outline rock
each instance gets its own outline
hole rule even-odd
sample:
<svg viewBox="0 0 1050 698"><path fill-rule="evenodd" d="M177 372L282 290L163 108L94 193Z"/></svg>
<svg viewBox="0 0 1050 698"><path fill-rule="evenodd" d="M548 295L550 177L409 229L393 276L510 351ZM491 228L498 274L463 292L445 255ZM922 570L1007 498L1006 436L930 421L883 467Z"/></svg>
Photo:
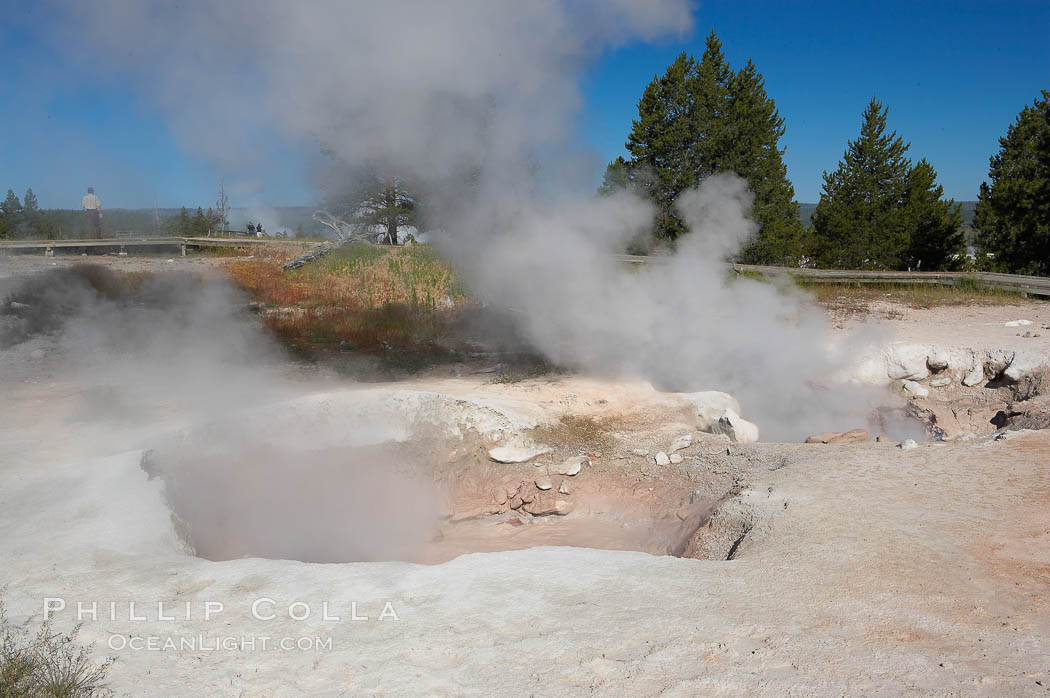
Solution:
<svg viewBox="0 0 1050 698"><path fill-rule="evenodd" d="M684 394L685 399L691 406L698 421L698 426L702 431L710 432L713 425L727 409L739 414L741 408L738 402L729 394L717 391L704 391L700 392Z"/></svg>
<svg viewBox="0 0 1050 698"><path fill-rule="evenodd" d="M814 443L837 445L835 444L866 443L869 439L869 435L867 431L863 429L856 429L845 432L830 432L818 434L807 437L805 443L815 444Z"/></svg>
<svg viewBox="0 0 1050 698"><path fill-rule="evenodd" d="M933 372L939 372L949 368L949 358L947 353L940 349L934 349L931 354L927 357L927 367Z"/></svg>
<svg viewBox="0 0 1050 698"><path fill-rule="evenodd" d="M934 388L938 388L947 386L951 384L952 380L951 376L943 376L934 379L929 382L929 386Z"/></svg>
<svg viewBox="0 0 1050 698"><path fill-rule="evenodd" d="M571 500L562 498L552 499L546 497L528 504L524 507L526 511L534 516L556 515L563 516L571 512L573 507Z"/></svg>
<svg viewBox="0 0 1050 698"><path fill-rule="evenodd" d="M670 460L668 456L665 452L662 451L657 453L655 457L655 461L656 465L664 466L670 464Z"/></svg>
<svg viewBox="0 0 1050 698"><path fill-rule="evenodd" d="M927 388L916 382L911 380L906 380L903 384L904 391L915 397L920 398L929 397L929 391Z"/></svg>
<svg viewBox="0 0 1050 698"><path fill-rule="evenodd" d="M909 380L925 379L929 374L927 366L927 352L925 347L920 345L894 344L884 350L886 361L886 374L892 380L904 379Z"/></svg>
<svg viewBox="0 0 1050 698"><path fill-rule="evenodd" d="M496 504L503 505L508 501L508 497L506 491L502 488L494 488L491 492L491 496L493 500Z"/></svg>
<svg viewBox="0 0 1050 698"><path fill-rule="evenodd" d="M634 449L630 452L636 456L644 457L648 456L650 452L645 449Z"/></svg>
<svg viewBox="0 0 1050 698"><path fill-rule="evenodd" d="M1020 320L1008 321L1002 324L1007 327L1012 327L1027 326L1033 324L1031 320L1021 319Z"/></svg>
<svg viewBox="0 0 1050 698"><path fill-rule="evenodd" d="M684 460L680 454L676 453L672 453L669 457L669 462L672 464L681 464Z"/></svg>
<svg viewBox="0 0 1050 698"><path fill-rule="evenodd" d="M668 450L672 453L688 448L693 443L693 437L690 433L679 437L673 441Z"/></svg>
<svg viewBox="0 0 1050 698"><path fill-rule="evenodd" d="M544 491L549 490L553 487L553 483L552 479L548 476L542 476L535 479L535 485L539 490Z"/></svg>
<svg viewBox="0 0 1050 698"><path fill-rule="evenodd" d="M560 465L556 466L555 473L560 475L575 476L580 472L583 466L588 466L592 463L587 456L575 456L563 461Z"/></svg>
<svg viewBox="0 0 1050 698"><path fill-rule="evenodd" d="M972 387L978 385L984 380L984 371L982 366L975 366L962 378L961 382L963 386Z"/></svg>
<svg viewBox="0 0 1050 698"><path fill-rule="evenodd" d="M912 450L917 448L918 446L917 442L912 439L905 439L899 446L903 451L907 451Z"/></svg>
<svg viewBox="0 0 1050 698"><path fill-rule="evenodd" d="M854 429L840 434L827 443L832 444L867 443L869 440L869 435L867 431L863 429Z"/></svg>
<svg viewBox="0 0 1050 698"><path fill-rule="evenodd" d="M758 426L743 419L734 410L726 409L712 426L711 431L715 434L725 435L733 441L744 443L757 442L759 435Z"/></svg>
<svg viewBox="0 0 1050 698"><path fill-rule="evenodd" d="M568 481L563 479L559 484L558 493L565 495L569 495L572 493L572 489Z"/></svg>
<svg viewBox="0 0 1050 698"><path fill-rule="evenodd" d="M517 447L515 446L505 446L489 449L488 454L489 458L495 462L507 464L518 463L524 463L538 456L548 454L554 450L551 447L545 446Z"/></svg>

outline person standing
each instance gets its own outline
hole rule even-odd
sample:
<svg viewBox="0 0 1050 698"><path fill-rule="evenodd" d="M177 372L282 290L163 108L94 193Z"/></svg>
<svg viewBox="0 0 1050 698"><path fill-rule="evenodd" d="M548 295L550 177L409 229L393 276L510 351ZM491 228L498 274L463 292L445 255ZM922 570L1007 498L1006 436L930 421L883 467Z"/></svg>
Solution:
<svg viewBox="0 0 1050 698"><path fill-rule="evenodd" d="M82 207L87 225L89 239L101 239L101 220L102 216L100 200L95 194L93 187L88 187L87 193L82 199Z"/></svg>

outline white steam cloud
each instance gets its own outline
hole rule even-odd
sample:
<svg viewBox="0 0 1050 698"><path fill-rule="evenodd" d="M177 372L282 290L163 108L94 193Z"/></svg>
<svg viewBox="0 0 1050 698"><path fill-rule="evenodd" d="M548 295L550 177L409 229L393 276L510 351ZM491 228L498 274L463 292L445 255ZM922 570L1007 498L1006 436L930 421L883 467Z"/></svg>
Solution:
<svg viewBox="0 0 1050 698"><path fill-rule="evenodd" d="M611 256L651 224L652 211L648 203L627 195L599 199L586 192L595 160L578 146L579 82L588 64L607 49L628 43L683 35L691 30L692 7L685 1L582 0L406 2L287 2L238 0L204 4L131 0L89 5L71 3L65 42L81 55L106 55L111 68L133 77L161 103L184 142L223 168L248 161L273 139L315 144L331 157L328 173L375 164L415 182L431 206L431 225L445 232L437 241L485 301L522 310L527 338L554 361L604 372L641 375L671 390L728 390L741 400L746 416L760 423L766 438L796 438L805 432L858 425L853 401L836 404L812 382L832 372L822 317L797 292L743 279L730 281L721 263L755 232L746 183L731 174L713 177L677 203L690 232L666 262L631 272Z"/></svg>

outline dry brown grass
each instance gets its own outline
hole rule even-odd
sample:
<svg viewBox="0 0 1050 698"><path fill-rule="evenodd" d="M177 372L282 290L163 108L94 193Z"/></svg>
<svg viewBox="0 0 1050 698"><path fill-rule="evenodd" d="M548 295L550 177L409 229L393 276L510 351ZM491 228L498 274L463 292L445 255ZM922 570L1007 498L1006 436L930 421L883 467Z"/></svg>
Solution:
<svg viewBox="0 0 1050 698"><path fill-rule="evenodd" d="M454 270L425 245L387 248L361 244L344 247L315 263L291 272L282 271L283 258L257 259L233 262L228 265L233 281L246 290L259 305L265 322L288 345L303 351L338 349L374 354L436 358L449 350L445 341L458 309L471 304L459 284Z"/></svg>
<svg viewBox="0 0 1050 698"><path fill-rule="evenodd" d="M915 309L952 306L995 305L1018 305L1033 302L1016 293L984 287L977 284L961 284L957 287L913 284L906 285L870 284L859 285L849 284L823 284L808 283L799 285L814 295L816 301L835 316L855 316L869 314L874 303L892 303Z"/></svg>

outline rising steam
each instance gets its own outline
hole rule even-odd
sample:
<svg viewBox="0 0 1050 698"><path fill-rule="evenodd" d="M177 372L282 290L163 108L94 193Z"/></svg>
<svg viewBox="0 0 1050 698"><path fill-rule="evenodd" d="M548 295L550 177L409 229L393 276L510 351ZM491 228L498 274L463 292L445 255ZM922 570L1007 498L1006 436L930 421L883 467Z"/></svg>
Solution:
<svg viewBox="0 0 1050 698"><path fill-rule="evenodd" d="M70 6L71 25L61 32L65 44L94 56L101 47L118 73L132 76L157 99L185 144L226 171L266 156L266 142L309 144L328 155L317 163L318 188L332 187L332 176L367 163L410 178L428 201L436 241L486 302L522 310L527 338L554 361L602 372L640 375L672 390L720 389L739 396L746 414L761 425L765 438L796 438L808 431L857 425L853 403L833 404L812 384L831 371L822 317L795 292L743 279L730 280L721 263L755 232L746 183L730 174L714 177L680 197L677 205L690 231L673 256L644 270L630 271L611 257L651 224L652 211L648 203L627 194L597 199L588 192L595 159L578 146L579 81L588 64L607 49L628 43L683 35L691 30L691 6L684 0L638 3L622 0L511 2L281 2L169 3L133 1Z"/></svg>

